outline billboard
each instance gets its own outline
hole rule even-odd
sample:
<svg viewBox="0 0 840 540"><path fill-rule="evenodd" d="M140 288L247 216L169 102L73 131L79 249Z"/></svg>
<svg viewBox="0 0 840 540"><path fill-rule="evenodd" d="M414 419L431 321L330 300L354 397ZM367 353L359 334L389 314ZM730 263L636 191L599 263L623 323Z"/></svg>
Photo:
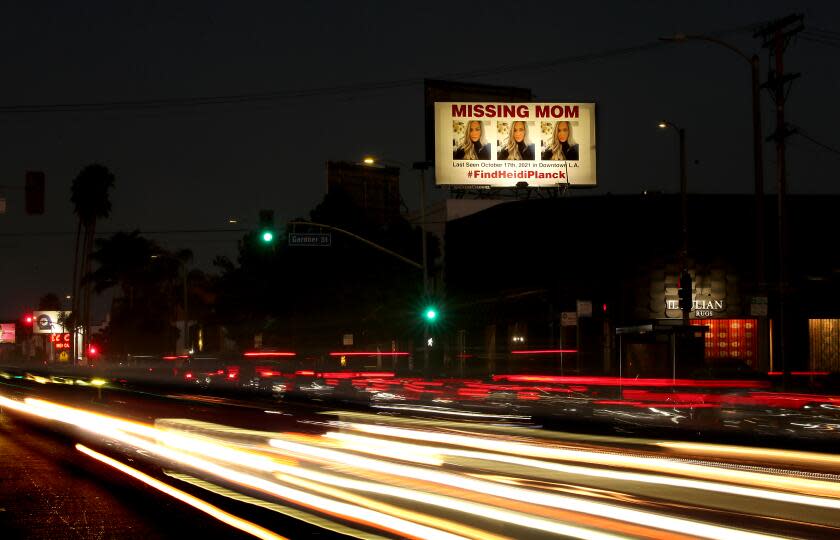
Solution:
<svg viewBox="0 0 840 540"><path fill-rule="evenodd" d="M432 163L436 162L435 147L435 102L532 102L533 96L531 89L526 88L429 79L424 79L425 161Z"/></svg>
<svg viewBox="0 0 840 540"><path fill-rule="evenodd" d="M0 326L0 344L4 343L8 343L15 344L15 323L2 323Z"/></svg>
<svg viewBox="0 0 840 540"><path fill-rule="evenodd" d="M437 185L468 187L554 187L562 185L577 187L593 187L597 186L596 169L595 103L505 103L473 102L436 102L435 107L435 172Z"/></svg>
<svg viewBox="0 0 840 540"><path fill-rule="evenodd" d="M61 316L66 317L70 312L48 311L35 311L33 314L33 334L53 334L64 333L67 331L59 321Z"/></svg>

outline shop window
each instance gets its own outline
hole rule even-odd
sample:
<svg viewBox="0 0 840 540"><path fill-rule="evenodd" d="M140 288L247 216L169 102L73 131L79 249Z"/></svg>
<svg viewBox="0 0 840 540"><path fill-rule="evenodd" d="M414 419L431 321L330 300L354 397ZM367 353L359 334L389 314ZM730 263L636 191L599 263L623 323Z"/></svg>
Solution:
<svg viewBox="0 0 840 540"><path fill-rule="evenodd" d="M809 363L811 370L820 371L840 371L840 319L809 319Z"/></svg>
<svg viewBox="0 0 840 540"><path fill-rule="evenodd" d="M753 331L756 326L755 321L751 319L696 319L691 321L691 325L708 326L710 331L706 333L705 348L705 359L712 362L717 359L724 359L729 360L734 359L741 360L755 369L758 352L757 334Z"/></svg>

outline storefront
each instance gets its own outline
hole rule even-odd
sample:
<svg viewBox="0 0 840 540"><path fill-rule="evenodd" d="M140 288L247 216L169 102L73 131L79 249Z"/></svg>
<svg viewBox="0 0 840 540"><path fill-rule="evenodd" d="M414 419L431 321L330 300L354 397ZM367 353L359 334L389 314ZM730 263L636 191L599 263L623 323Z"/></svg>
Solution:
<svg viewBox="0 0 840 540"><path fill-rule="evenodd" d="M742 361L754 369L759 369L758 360L758 319L692 319L689 324L708 327L708 331L704 333L705 358L707 362L712 363L717 361L734 360Z"/></svg>
<svg viewBox="0 0 840 540"><path fill-rule="evenodd" d="M769 362L761 363L762 340L769 344L769 325L767 319L753 315L751 297L745 294L747 287L739 271L732 265L720 259L704 264L691 260L688 266L692 279L692 305L689 314L689 325L704 326L709 329L703 334L704 352L703 356L707 365L742 363L755 370L766 371L770 369ZM638 317L644 317L661 322L676 322L684 317L679 305L678 284L679 266L671 262L649 267L647 283L639 284L648 288L649 302L649 313L636 312Z"/></svg>
<svg viewBox="0 0 840 540"><path fill-rule="evenodd" d="M808 319L809 354L809 368L813 371L827 371L840 372L840 319Z"/></svg>
<svg viewBox="0 0 840 540"><path fill-rule="evenodd" d="M780 303L778 241L766 227L764 260L760 267L755 252L753 197L746 195L690 195L688 202L687 256L682 250L680 203L678 195L662 195L619 195L530 200L501 204L446 224L445 274L447 291L464 310L450 313L453 325L477 337L489 324L499 328L522 320L529 322L526 346L510 342L511 349L561 347L561 313L574 311L576 302L583 299L603 308L590 328L575 328L581 373L617 373L620 366L640 366L640 372L674 364L662 359L667 348L650 336L632 341L623 337L624 349L619 353L615 329L644 325L665 326L682 324L678 280L684 266L693 278L689 324L709 327L702 334L704 368L748 368L760 372L840 371L840 326L837 300L840 296L840 251L825 248L825 236L814 231L835 231L837 196L788 196L790 242L784 260L786 297ZM533 291L540 291L538 304L530 305L524 315L515 310ZM765 222L775 219L769 199Z"/></svg>

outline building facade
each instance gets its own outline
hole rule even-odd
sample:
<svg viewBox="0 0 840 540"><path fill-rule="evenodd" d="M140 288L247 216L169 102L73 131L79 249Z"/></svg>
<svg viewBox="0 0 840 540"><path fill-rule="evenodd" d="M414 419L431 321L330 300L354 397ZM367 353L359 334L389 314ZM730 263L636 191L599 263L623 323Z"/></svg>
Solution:
<svg viewBox="0 0 840 540"><path fill-rule="evenodd" d="M360 164L342 161L327 161L327 193L333 195L339 195L346 199L350 204L363 211L372 224L379 225L386 225L394 222L400 215L400 200L399 183L400 171L398 167L382 166Z"/></svg>
<svg viewBox="0 0 840 540"><path fill-rule="evenodd" d="M571 370L581 373L617 372L633 363L634 354L660 356L668 349L655 344L657 337L649 335L628 348L629 334L617 338L617 329L680 324L682 314L678 304L678 277L684 263L693 279L690 323L698 327L706 366L739 365L758 371L840 371L840 250L836 249L839 220L832 214L840 202L840 196L789 196L784 256L780 258L774 201L766 200L764 262L757 260L754 198L749 195L689 195L687 257L683 263L679 195L644 195L573 196L508 202L460 219L447 222L445 271L448 300L464 348L456 354L485 356L475 361L494 371L532 369ZM515 350L576 350L561 360L558 353L542 358L531 357L531 366L515 365ZM780 298L779 268L783 262L785 280Z"/></svg>

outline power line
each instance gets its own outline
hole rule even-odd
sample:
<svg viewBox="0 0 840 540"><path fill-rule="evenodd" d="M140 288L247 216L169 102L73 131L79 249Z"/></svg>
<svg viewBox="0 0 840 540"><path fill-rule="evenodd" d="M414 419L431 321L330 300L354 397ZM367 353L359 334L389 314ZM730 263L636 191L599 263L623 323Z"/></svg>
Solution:
<svg viewBox="0 0 840 540"><path fill-rule="evenodd" d="M828 29L810 26L807 31L809 33L814 33L826 35L828 37L833 37L840 38L840 32Z"/></svg>
<svg viewBox="0 0 840 540"><path fill-rule="evenodd" d="M834 153L840 155L840 149L832 147L813 138L799 130L794 133L816 145L824 149Z"/></svg>
<svg viewBox="0 0 840 540"><path fill-rule="evenodd" d="M840 39L834 40L825 39L808 34L804 32L800 39L804 39L803 40L833 47L840 47Z"/></svg>
<svg viewBox="0 0 840 540"><path fill-rule="evenodd" d="M0 106L0 114L62 113L67 112L104 112L126 110L147 110L245 104L249 103L272 102L341 95L350 95L382 90L391 90L424 84L426 77L413 77L402 79L350 85L339 85L295 90L179 98L169 98L138 100L124 100ZM484 69L439 74L428 78L445 79L463 79L478 78L521 71L548 70L561 65L612 58L669 46L658 40L636 45L524 63L503 65ZM753 30L755 24L714 33L709 35L722 35Z"/></svg>
<svg viewBox="0 0 840 540"><path fill-rule="evenodd" d="M238 228L233 229L171 229L149 230L137 230L138 234L147 235L187 234L238 233L244 233L252 231L254 229ZM77 233L74 231L44 231L40 232L12 233L0 233L0 237L10 238L23 237L44 237L71 236ZM97 237L110 236L124 231L100 231L95 233Z"/></svg>

